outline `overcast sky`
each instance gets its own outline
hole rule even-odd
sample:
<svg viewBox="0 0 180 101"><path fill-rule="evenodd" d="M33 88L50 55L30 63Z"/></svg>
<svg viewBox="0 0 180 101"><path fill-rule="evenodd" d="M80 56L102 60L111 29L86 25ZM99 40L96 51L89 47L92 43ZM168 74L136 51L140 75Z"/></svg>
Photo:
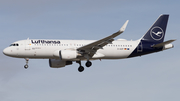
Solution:
<svg viewBox="0 0 180 101"><path fill-rule="evenodd" d="M142 0L67 0L0 0L0 51L1 49L0 58L0 101L179 101L180 87L180 60L179 56L180 48L180 12L179 14L180 6L180 0L152 0L148 1ZM129 40L136 40L143 36L149 28L159 16L161 14L170 14L165 40L174 39L178 39L172 43L176 46L174 48L162 52L150 54L145 56L127 59L117 60L104 60L100 61L98 60L92 61L93 65L89 68L85 68L85 72L79 73L77 69L79 65L75 63L73 65L58 69L54 69L49 67L48 59L31 59L29 62L29 68L26 70L24 69L25 61L24 59L18 59L5 56L2 52L4 48L8 47L12 42L28 38L33 39L74 39L97 40L107 36L119 30L126 20L130 20L125 32L115 39L121 38ZM85 66L85 61L81 63Z"/></svg>

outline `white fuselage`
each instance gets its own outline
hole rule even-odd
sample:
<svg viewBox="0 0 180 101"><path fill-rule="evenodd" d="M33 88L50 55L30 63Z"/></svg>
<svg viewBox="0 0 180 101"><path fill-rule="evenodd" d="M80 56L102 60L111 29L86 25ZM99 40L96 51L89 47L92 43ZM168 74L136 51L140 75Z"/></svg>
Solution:
<svg viewBox="0 0 180 101"><path fill-rule="evenodd" d="M44 59L48 59L59 58L59 57L55 55L55 51L66 50L75 50L78 48L96 41L97 40L56 40L33 39L29 40L23 40L15 42L9 47L4 50L4 53L8 53L8 55L12 57L23 58ZM97 51L91 59L119 59L126 58L135 50L138 45L140 41L133 41L119 40L115 40L117 41L113 41L112 44L108 44L101 49L97 50ZM19 44L17 45L12 45L14 44ZM77 59L74 60L78 60L78 57ZM42 41L44 42L41 42ZM59 42L61 43L58 43Z"/></svg>

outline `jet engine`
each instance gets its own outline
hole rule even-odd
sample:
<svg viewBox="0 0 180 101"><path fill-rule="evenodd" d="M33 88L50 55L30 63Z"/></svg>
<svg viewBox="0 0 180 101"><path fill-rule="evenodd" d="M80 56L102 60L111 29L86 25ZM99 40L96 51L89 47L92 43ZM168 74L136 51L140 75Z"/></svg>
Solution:
<svg viewBox="0 0 180 101"><path fill-rule="evenodd" d="M52 68L61 68L66 66L67 65L71 65L72 63L72 61L68 61L57 59L49 59L49 66Z"/></svg>
<svg viewBox="0 0 180 101"><path fill-rule="evenodd" d="M75 59L77 56L77 51L71 50L61 50L60 53L60 58L62 58L62 60L68 60Z"/></svg>
<svg viewBox="0 0 180 101"><path fill-rule="evenodd" d="M78 54L76 50L58 50L56 51L55 51L53 55L56 57L59 57L61 61L62 60L69 60L76 59Z"/></svg>

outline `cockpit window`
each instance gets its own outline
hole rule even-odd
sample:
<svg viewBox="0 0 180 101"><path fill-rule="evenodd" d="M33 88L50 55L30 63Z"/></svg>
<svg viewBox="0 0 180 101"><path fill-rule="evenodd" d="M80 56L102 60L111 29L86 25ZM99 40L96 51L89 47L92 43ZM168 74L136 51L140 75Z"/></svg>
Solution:
<svg viewBox="0 0 180 101"><path fill-rule="evenodd" d="M9 46L19 46L19 44L15 43L14 43Z"/></svg>
<svg viewBox="0 0 180 101"><path fill-rule="evenodd" d="M10 46L15 46L15 44L11 44Z"/></svg>

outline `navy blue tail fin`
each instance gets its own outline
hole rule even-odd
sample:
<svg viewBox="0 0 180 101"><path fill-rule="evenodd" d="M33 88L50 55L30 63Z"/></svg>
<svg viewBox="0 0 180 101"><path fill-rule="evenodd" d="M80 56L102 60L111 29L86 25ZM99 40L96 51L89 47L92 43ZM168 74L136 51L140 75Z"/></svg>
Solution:
<svg viewBox="0 0 180 101"><path fill-rule="evenodd" d="M163 42L164 40L166 29L168 21L169 15L160 15L160 16L150 28L147 32L141 39L141 40L145 40L150 42L159 43Z"/></svg>

